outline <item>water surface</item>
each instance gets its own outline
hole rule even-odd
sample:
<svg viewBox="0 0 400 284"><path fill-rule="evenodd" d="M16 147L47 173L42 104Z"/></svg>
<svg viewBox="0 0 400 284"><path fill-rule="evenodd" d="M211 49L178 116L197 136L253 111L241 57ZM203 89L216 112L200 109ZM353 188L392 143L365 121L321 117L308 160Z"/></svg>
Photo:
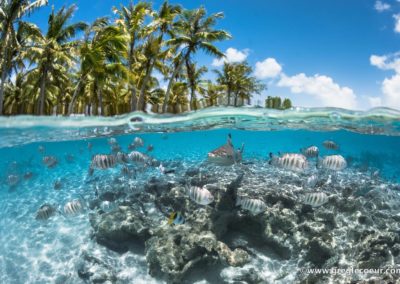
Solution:
<svg viewBox="0 0 400 284"><path fill-rule="evenodd" d="M78 273L84 255L89 252L114 268L118 283L154 283L162 281L149 275L145 255L131 250L122 254L107 248L93 240L89 215L96 210L87 209L83 214L72 217L57 214L47 221L39 221L34 218L41 205L48 203L61 208L67 202L76 198L83 198L88 204L96 198L96 189L101 192L117 190L129 194L142 191L146 183L153 178L172 180L187 169L199 167L206 161L208 152L224 144L230 132L236 148L245 143L243 162L260 175L268 176L274 170L268 163L270 153L299 152L301 148L313 145L320 147L321 155L339 154L346 158L349 167L338 175L338 182L345 182L373 176L381 184L395 185L400 182L400 112L388 109L375 109L368 112L355 112L336 109L300 109L282 112L259 109L221 109L217 108L179 116L165 116L134 114L113 118L60 118L13 117L0 119L0 180L0 243L0 283L85 283ZM121 176L121 165L107 171L96 171L92 177L87 174L93 154L110 153L109 137L115 137L125 153L134 137L140 137L148 145L154 145L154 150L148 154L171 168L176 167L176 176L164 176L157 167L146 168L133 177ZM291 267L290 261L280 262L263 253L253 258L252 265L265 277L279 274L281 265ZM46 168L42 162L43 156L56 156L59 162L55 168ZM217 273L228 283L235 273L231 268L223 268ZM326 140L335 141L340 147L339 151L325 150L321 143ZM14 185L10 185L8 177L14 174L20 180ZM316 172L316 160L309 160L311 171ZM281 176L276 175L276 184L288 172L281 170ZM61 184L60 190L54 190L54 183L59 180ZM290 274L282 283L293 280L295 276ZM238 166L234 165L221 170L228 172ZM27 172L32 172L32 177L28 179L23 178ZM297 177L304 180L311 172ZM38 151L39 145L45 149L44 154ZM115 207L124 200L115 200ZM199 275L195 281L202 281ZM242 186L252 187L251 183ZM147 151L144 146L140 151ZM88 143L93 146L89 150Z"/></svg>

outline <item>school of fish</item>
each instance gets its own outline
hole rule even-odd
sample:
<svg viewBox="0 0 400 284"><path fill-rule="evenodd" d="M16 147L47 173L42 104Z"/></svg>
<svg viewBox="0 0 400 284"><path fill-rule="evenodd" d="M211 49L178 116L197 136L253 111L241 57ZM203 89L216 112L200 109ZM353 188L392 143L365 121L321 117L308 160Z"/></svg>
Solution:
<svg viewBox="0 0 400 284"><path fill-rule="evenodd" d="M156 167L162 175L174 173L174 169L166 169L159 161L148 155L155 147L151 144L147 144L145 153L138 150L146 145L141 137L135 137L128 147L128 153L123 152L122 148L118 143L117 139L112 137L107 140L110 150L110 154L94 154L91 159L89 167L89 176L93 175L96 170L106 170L115 168L121 165L120 171L121 175L127 178L135 178L138 167ZM321 157L319 147L314 145L299 149L299 153L285 153L277 155L270 153L269 165L297 173L306 173L312 169L316 169L336 172L344 170L347 166L346 158L339 154L334 154ZM47 203L43 204L36 213L36 220L48 220L58 212L65 216L73 216L85 212L85 200L80 198L68 201L61 207ZM225 144L208 153L208 162L214 163L221 166L229 166L241 162L244 146L235 151L230 133ZM202 187L186 185L185 193L193 203L203 206L210 206L215 200L213 193L222 190L220 186L206 184ZM318 182L318 174L314 173L304 180L303 186L311 191L301 197L301 202L314 208L324 205L329 201L329 197L325 192L313 191ZM236 196L236 206L253 215L257 215L267 210L267 204L259 197ZM57 166L59 159L55 156L47 155L45 146L39 146L38 151L42 156L42 162L47 168L51 169ZM168 224L185 224L184 212L172 212L168 218ZM336 151L340 149L339 144L331 140L327 140L322 143L323 147L329 151ZM20 176L11 173L7 178L7 184L12 188L20 182ZM108 211L115 207L108 201L102 201L100 208L104 211ZM63 186L62 178L57 178L53 184L55 190L61 190ZM69 163L73 163L75 158L72 154L65 154L65 160ZM27 172L23 175L23 179L29 179L33 176L33 172ZM91 152L94 144L87 142L87 149ZM167 135L163 135L163 139L167 139ZM99 194L97 188L95 196ZM201 171L198 176L201 180Z"/></svg>

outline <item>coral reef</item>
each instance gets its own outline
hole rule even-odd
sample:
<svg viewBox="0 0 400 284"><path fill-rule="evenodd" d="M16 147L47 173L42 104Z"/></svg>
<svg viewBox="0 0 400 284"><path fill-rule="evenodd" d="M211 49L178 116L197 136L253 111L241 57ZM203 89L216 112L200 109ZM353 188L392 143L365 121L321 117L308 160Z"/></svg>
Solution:
<svg viewBox="0 0 400 284"><path fill-rule="evenodd" d="M399 217L397 213L400 207L395 184L385 183L367 174L349 170L335 174L325 171L318 172L318 181L313 189L303 183L311 173L294 173L281 170L261 162L225 167L218 167L206 164L199 166L175 164L171 162L167 168L175 168L175 174L169 175L153 176L143 183L139 191L134 193L113 195L119 206L109 213L99 210L91 215L90 219L93 229L93 236L97 242L113 250L123 253L129 250L136 250L145 255L150 276L168 283L190 283L195 275L205 267L210 267L208 273L215 276L209 283L268 283L271 279L263 266L272 266L267 269L278 283L296 282L305 283L325 283L329 281L345 282L380 279L395 281L400 275L387 273L383 275L369 274L302 274L300 268L393 268L395 263L400 263ZM101 267L102 261L84 255L85 263L79 270L79 277L97 282L114 281L115 274L108 268L98 276L86 266L88 262ZM187 185L205 187L215 196L215 201L207 206L198 205L188 198L185 189ZM267 209L259 215L253 215L235 205L238 195L261 199L267 205ZM302 203L301 199L306 192L323 191L329 196L328 202L321 207L313 208ZM185 217L185 224L167 225L169 213L181 211Z"/></svg>

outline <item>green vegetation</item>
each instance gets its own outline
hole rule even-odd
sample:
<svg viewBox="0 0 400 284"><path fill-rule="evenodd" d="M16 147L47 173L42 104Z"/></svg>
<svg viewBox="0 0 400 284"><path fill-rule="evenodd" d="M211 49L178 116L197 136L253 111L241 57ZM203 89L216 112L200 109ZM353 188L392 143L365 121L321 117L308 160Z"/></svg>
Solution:
<svg viewBox="0 0 400 284"><path fill-rule="evenodd" d="M217 83L225 87L226 91L226 96L228 104L238 106L238 100L241 99L243 103L245 100L250 101L250 95L255 93L259 94L267 87L250 74L253 74L253 69L249 66L247 62L242 63L224 63L222 71L216 70L217 76ZM233 98L233 104L230 102Z"/></svg>
<svg viewBox="0 0 400 284"><path fill-rule="evenodd" d="M76 6L64 7L57 11L52 10L48 18L48 27L46 32L41 31L34 23L27 22L29 14L48 4L46 0L6 0L0 2L0 70L1 74L0 97L0 115L29 114L45 115L60 114L115 115L137 110L145 110L147 102L153 105L153 111L177 113L183 111L221 104L239 106L249 101L253 94L260 94L266 87L252 76L253 70L246 62L236 63L225 63L221 71L214 70L217 75L216 83L203 78L208 69L195 63L195 56L200 51L216 58L225 56L214 44L232 37L229 33L216 27L223 14L219 13L208 15L204 7L191 10L164 2L158 9L154 9L149 2L131 2L128 6L113 7L114 18L100 17L90 24L81 22L71 22Z"/></svg>
<svg viewBox="0 0 400 284"><path fill-rule="evenodd" d="M292 108L292 103L290 99L286 98L285 98L282 103L282 99L279 97L274 97L268 96L266 100L265 101L265 107L267 108L283 110Z"/></svg>

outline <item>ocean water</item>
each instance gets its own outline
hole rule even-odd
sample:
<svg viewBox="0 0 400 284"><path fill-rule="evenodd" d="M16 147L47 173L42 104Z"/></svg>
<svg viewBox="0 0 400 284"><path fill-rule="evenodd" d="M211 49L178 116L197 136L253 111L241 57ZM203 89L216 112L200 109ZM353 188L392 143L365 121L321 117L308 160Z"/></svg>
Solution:
<svg viewBox="0 0 400 284"><path fill-rule="evenodd" d="M79 273L86 255L94 256L113 269L114 280L100 280L106 283L162 283L171 281L166 278L150 275L145 252L134 250L117 252L95 240L89 214L97 214L97 208L91 208L90 203L103 193L116 191L125 193L123 198L112 201L112 210L116 210L126 196L143 191L146 183L153 178L173 180L189 169L197 167L205 171L210 169L203 166L207 159L207 153L224 144L229 133L236 149L244 142L243 164L265 179L265 186L257 184L258 188L268 191L268 181L278 184L290 174L298 175L297 179L304 180L313 173L319 173L315 159L309 159L309 172L299 174L283 169L277 170L268 163L270 153L275 154L297 152L302 148L312 145L319 146L321 157L338 153L346 159L348 167L338 173L331 173L337 183L360 183L360 179L370 178L376 181L375 187L389 184L395 194L400 182L400 112L388 109L377 109L367 112L354 112L335 109L300 109L282 112L259 109L226 109L205 110L180 116L162 116L135 114L113 118L44 118L24 117L0 118L0 283L94 283L93 278L85 278ZM236 283L235 276L240 270L253 268L264 280L260 282L247 280L238 283L270 283L265 279L276 279L280 283L295 283L297 278L295 271L299 266L298 260L292 257L284 260L276 258L265 249L251 255L251 262L240 268L225 266L209 275L198 266L185 276L185 283ZM148 167L137 170L135 175L128 177L121 174L121 164L107 170L96 170L92 176L88 175L92 155L112 153L108 141L112 137L116 139L123 152L129 153L128 146L136 136L144 141L145 146L136 150L146 152L146 145L152 145L155 149L148 153L168 169L175 169L175 174L164 176L158 167ZM65 204L74 199L83 200L85 210L80 214L69 216L59 213ZM51 204L59 211L47 221L36 220L37 211L44 204ZM44 156L55 156L59 163L53 168L46 167L42 161ZM338 151L325 149L321 143L330 139L341 147ZM216 166L216 171L228 174L239 166ZM92 265L92 274L101 273L102 265ZM158 213L155 222L165 222L168 217ZM56 190L54 185L57 180L61 187ZM253 187L249 181L242 188ZM16 181L10 180L10 176L15 176Z"/></svg>

